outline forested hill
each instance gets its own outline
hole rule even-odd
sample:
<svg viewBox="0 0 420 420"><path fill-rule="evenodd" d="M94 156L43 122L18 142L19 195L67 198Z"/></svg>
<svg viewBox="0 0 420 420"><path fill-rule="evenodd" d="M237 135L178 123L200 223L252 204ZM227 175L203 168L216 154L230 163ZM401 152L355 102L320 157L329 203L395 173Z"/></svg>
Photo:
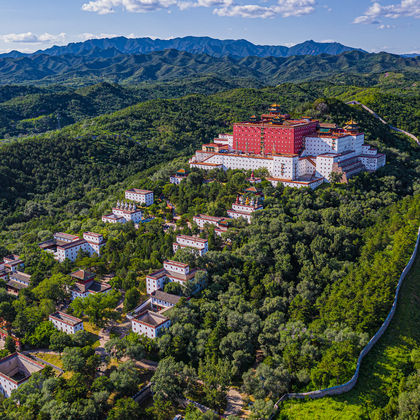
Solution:
<svg viewBox="0 0 420 420"><path fill-rule="evenodd" d="M334 100L329 100L326 108L321 112L314 103L320 96L320 92L311 88L310 84L300 86L292 84L275 88L234 90L209 96L194 95L176 100L154 100L142 103L117 112L73 125L59 131L28 139L0 147L0 184L5 187L0 190L0 223L5 227L16 222L47 214L56 215L69 201L81 199L89 190L105 188L141 170L176 157L191 155L198 146L218 133L230 129L232 122L244 119L254 112L261 113L268 104L281 99L284 111L308 114L341 124L351 118L356 119L361 125L372 143L388 151L388 161L393 162L396 146L405 151L410 143L391 134L388 128L367 113ZM392 166L393 173L398 173L400 187L411 181L412 173L408 166L417 164L414 158Z"/></svg>
<svg viewBox="0 0 420 420"><path fill-rule="evenodd" d="M266 56L284 57L298 55L311 55L328 54L335 55L346 51L357 50L357 48L348 47L336 42L328 42L322 43L311 40L290 47L271 45L256 45L243 39L239 40L223 40L206 37L187 36L168 40L145 38L131 38L121 37L97 39L93 39L77 43L71 43L65 46L54 46L45 50L40 50L32 54L26 54L15 51L5 54L0 54L0 57L14 57L44 54L54 56L73 55L82 56L87 55L101 57L118 54L141 54L168 49L175 49L181 51L206 54L217 57L228 56L244 57L251 56L268 57Z"/></svg>
<svg viewBox="0 0 420 420"><path fill-rule="evenodd" d="M6 293L5 286L0 284L0 311L26 346L38 349L47 347L63 354L54 354L54 363L61 362L66 374L58 378L42 374L34 376L0 407L0 419L33 418L36 412L45 418L127 418L174 419L185 396L222 413L226 405L226 392L233 383L252 399L252 418L267 419L272 414L274 402L285 392L317 389L345 382L353 375L358 354L390 309L398 277L412 252L420 216L419 183L420 153L417 145L392 132L369 113L331 97L345 93L346 86L324 86L330 97L325 98L311 85L288 84L264 89L237 89L212 95L190 95L179 99L147 101L105 116L84 120L61 130L0 145L0 257L15 252L22 256L32 285L16 298ZM345 184L324 184L315 190L273 186L264 178L258 186L264 194L264 209L255 213L251 223L232 219L232 226L221 239L211 227L200 233L208 238L209 252L198 259L183 250L173 253L172 244L178 234L200 234L192 216L199 213L224 216L237 195L248 187L250 171L192 171L180 185L169 184L169 175L181 167L188 168L187 159L199 145L253 113L261 113L272 102L280 103L282 112L305 115L340 124L354 118L366 135L366 142L386 153L387 165L374 173L363 172ZM68 310L76 316L87 315L94 328L109 326L120 314L114 310L124 292L124 314L146 299L146 274L161 267L166 258L207 269L205 290L164 313L171 318L171 325L160 338L152 341L116 335L103 347L112 360L105 375L97 376L100 359L94 355L97 335L90 340L57 340L53 326L48 331L44 321L66 297L68 274L82 267L94 271L99 278L108 273L116 274L109 282L117 292L73 302ZM88 231L103 234L107 242L100 257L80 255L75 262L59 263L36 245L58 231L79 234ZM144 211L156 218L135 228L131 223L104 224L100 218L131 187L154 190L155 202ZM143 410L131 398L146 382L136 374L135 364L120 363L123 357L133 360L152 359L160 362L151 378L154 403ZM397 418L396 390L391 396L395 404L377 415L381 418ZM179 219L176 232L163 226L174 218L166 200L174 206ZM415 366L399 360L397 380ZM406 381L398 388L403 391L418 382ZM124 401L130 404L130 411L118 411ZM165 287L166 293L190 293L181 291ZM409 352L415 346L408 338L405 342ZM376 408L369 402L366 417ZM255 175L266 178L264 169ZM199 418L203 415L186 416L190 420Z"/></svg>
<svg viewBox="0 0 420 420"><path fill-rule="evenodd" d="M241 87L259 87L258 81L240 78L230 79L214 76L204 76L186 80L182 79L169 82L144 83L136 85L124 86L113 83L104 82L80 88L66 88L56 85L39 88L31 86L15 85L0 86L0 139L12 136L36 134L68 125L87 118L113 112L134 104L151 99L181 97L192 93L201 94L209 94Z"/></svg>
<svg viewBox="0 0 420 420"><path fill-rule="evenodd" d="M240 87L259 87L260 81L255 79L235 78L230 79L216 76L204 76L165 82L146 82L136 85L122 85L105 82L80 88L66 88L56 85L38 87L19 85L0 86L0 138L8 139L14 136L38 134L74 123L84 119L112 112L143 101L160 98L174 98L192 94L212 94ZM326 96L337 97L344 101L356 99L369 104L382 116L394 125L420 136L419 118L416 118L420 98L419 89L408 74L394 73L384 73L355 78L342 74L337 76L338 83L329 80L307 82L283 88L297 91L299 95L303 91L311 98Z"/></svg>
<svg viewBox="0 0 420 420"><path fill-rule="evenodd" d="M188 77L210 74L231 78L238 77L256 79L267 85L291 81L298 81L328 78L343 73L355 75L359 74L387 72L392 71L418 73L420 66L420 57L407 58L385 53L373 54L357 51L346 52L339 55L333 55L278 57L250 57L240 58L226 57L220 58L202 54L195 54L174 50L167 50L140 55L117 54L104 57L76 56L72 55L58 56L39 55L15 58L10 57L0 58L0 84L22 83L43 84L59 83L70 85L83 85L106 81L130 84L153 80L166 81Z"/></svg>

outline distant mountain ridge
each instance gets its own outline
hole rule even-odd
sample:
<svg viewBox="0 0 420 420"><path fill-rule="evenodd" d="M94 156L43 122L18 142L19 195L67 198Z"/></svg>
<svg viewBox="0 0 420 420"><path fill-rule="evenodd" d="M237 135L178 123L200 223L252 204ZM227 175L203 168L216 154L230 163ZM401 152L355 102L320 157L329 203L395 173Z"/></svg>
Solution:
<svg viewBox="0 0 420 420"><path fill-rule="evenodd" d="M108 49L105 57L67 55L63 56L36 55L14 58L10 57L0 58L0 85L26 83L46 85L55 83L76 86L88 85L105 81L128 84L133 84L149 81L166 81L206 75L215 75L227 78L242 78L253 79L265 84L276 84L291 81L316 80L328 78L341 73L358 75L394 71L417 73L420 68L420 57L406 58L386 53L373 54L357 51L346 52L339 55L333 55L278 57L259 57L251 56L243 58L225 57L213 57L206 54L192 54L184 51L172 50L158 51L143 55L125 54L118 54L112 49Z"/></svg>
<svg viewBox="0 0 420 420"><path fill-rule="evenodd" d="M346 46L336 42L329 42L323 43L310 40L291 47L271 45L256 45L246 40L223 40L206 37L186 36L188 37L176 38L167 40L146 38L130 38L122 37L93 39L77 43L71 43L65 46L56 46L30 54L25 54L15 50L5 54L0 54L0 58L10 57L14 58L44 54L51 56L60 56L69 55L102 57L107 56L112 50L116 54L142 54L169 49L174 49L195 54L206 54L216 57L232 56L237 57L255 56L260 57L287 57L299 55L318 55L323 54L338 55L344 52L356 50L363 51L363 50Z"/></svg>

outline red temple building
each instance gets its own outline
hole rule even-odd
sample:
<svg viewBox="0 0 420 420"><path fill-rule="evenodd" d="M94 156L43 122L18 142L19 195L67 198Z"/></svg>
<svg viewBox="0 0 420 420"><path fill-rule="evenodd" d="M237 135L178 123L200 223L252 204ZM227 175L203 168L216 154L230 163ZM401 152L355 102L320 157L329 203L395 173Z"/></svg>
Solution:
<svg viewBox="0 0 420 420"><path fill-rule="evenodd" d="M269 109L268 114L263 114L259 121L255 115L251 117L249 121L237 123L233 124L233 148L238 151L255 154L299 154L304 148L304 137L316 134L318 121L307 118L292 120L288 114L280 114L280 108L277 104L273 104Z"/></svg>

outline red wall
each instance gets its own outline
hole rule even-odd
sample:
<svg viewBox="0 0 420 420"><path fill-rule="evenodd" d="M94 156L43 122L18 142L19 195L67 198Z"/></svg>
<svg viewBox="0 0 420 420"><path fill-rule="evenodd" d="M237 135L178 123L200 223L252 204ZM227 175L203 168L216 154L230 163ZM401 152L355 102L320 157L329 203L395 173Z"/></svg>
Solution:
<svg viewBox="0 0 420 420"><path fill-rule="evenodd" d="M240 151L258 154L262 154L261 145L261 138L262 136L266 154L278 153L283 154L297 154L303 149L304 145L303 138L308 135L315 133L317 122L308 122L307 124L294 127L288 126L279 126L264 124L248 124L236 123L233 127L233 148Z"/></svg>

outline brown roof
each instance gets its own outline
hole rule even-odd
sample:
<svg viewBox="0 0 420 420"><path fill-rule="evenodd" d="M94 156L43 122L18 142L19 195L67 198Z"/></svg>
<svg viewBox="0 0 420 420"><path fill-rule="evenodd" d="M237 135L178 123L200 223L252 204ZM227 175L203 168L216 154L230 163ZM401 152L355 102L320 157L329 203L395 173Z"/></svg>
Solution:
<svg viewBox="0 0 420 420"><path fill-rule="evenodd" d="M160 290L155 290L157 291L152 292L151 296L162 301L168 302L169 303L175 305L178 303L181 298L182 297L172 294L170 294Z"/></svg>
<svg viewBox="0 0 420 420"><path fill-rule="evenodd" d="M57 248L67 249L72 248L76 246L78 246L87 242L83 239L79 239L72 242L60 244Z"/></svg>
<svg viewBox="0 0 420 420"><path fill-rule="evenodd" d="M7 283L7 287L9 287L16 290L20 290L28 287L28 285L18 282L17 282L13 280L9 280Z"/></svg>
<svg viewBox="0 0 420 420"><path fill-rule="evenodd" d="M31 278L31 275L18 271L9 274L9 277L16 280L26 282L30 282Z"/></svg>
<svg viewBox="0 0 420 420"><path fill-rule="evenodd" d="M54 318L69 325L74 326L79 324L83 322L81 319L75 317L60 311L58 311L54 313L49 315L50 318Z"/></svg>
<svg viewBox="0 0 420 420"><path fill-rule="evenodd" d="M132 192L138 194L146 195L154 192L152 191L146 190L134 188L132 188L127 190L126 191L126 192L130 192L130 193Z"/></svg>
<svg viewBox="0 0 420 420"><path fill-rule="evenodd" d="M78 270L70 274L70 276L77 279L78 280L86 281L87 280L93 279L96 275L95 273L90 272L86 270Z"/></svg>
<svg viewBox="0 0 420 420"><path fill-rule="evenodd" d="M69 240L74 240L79 239L79 237L75 235L70 234L61 232L58 232L54 234L54 238L56 236L61 236L59 237L65 238Z"/></svg>
<svg viewBox="0 0 420 420"><path fill-rule="evenodd" d="M171 260L168 260L164 261L164 264L169 264L177 266L183 268L187 268L188 266L188 264L179 262L177 261Z"/></svg>
<svg viewBox="0 0 420 420"><path fill-rule="evenodd" d="M136 322L144 324L155 328L158 327L163 324L170 319L160 314L152 312L147 310L147 311L143 312L136 317L131 320L134 322Z"/></svg>

